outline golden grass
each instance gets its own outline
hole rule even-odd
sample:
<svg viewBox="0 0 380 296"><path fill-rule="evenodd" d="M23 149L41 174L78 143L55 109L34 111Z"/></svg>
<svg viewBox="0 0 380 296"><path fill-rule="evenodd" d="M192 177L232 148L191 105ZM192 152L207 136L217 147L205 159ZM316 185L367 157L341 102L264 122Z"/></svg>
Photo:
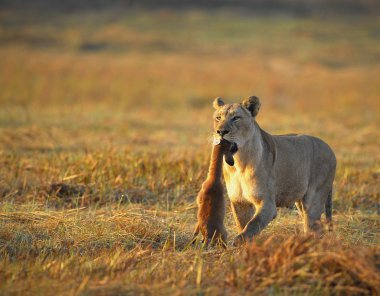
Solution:
<svg viewBox="0 0 380 296"><path fill-rule="evenodd" d="M377 18L298 18L249 16L225 11L212 12L192 11L133 11L123 15L110 12L79 15L38 16L12 11L1 11L4 22L0 29L0 294L63 294L67 295L168 294L251 294L320 295L379 294L379 203L380 153L379 84L375 81L379 74L377 34L380 24ZM338 159L334 198L334 231L318 241L301 235L302 224L294 209L284 209L252 245L240 248L210 249L189 245L196 215L195 197L205 176L210 151L211 103L215 96L225 96L227 101L237 100L249 95L258 95L263 102L258 121L264 129L272 133L301 132L321 137L333 147ZM236 232L230 209L227 209L227 227L231 239Z"/></svg>
<svg viewBox="0 0 380 296"><path fill-rule="evenodd" d="M298 234L295 216L287 213L281 217L281 222L270 227L251 245L246 248L208 249L190 245L194 212L187 209L167 212L147 210L137 205L121 209L109 207L97 210L81 208L63 211L24 211L0 213L3 260L1 266L4 291L22 293L26 292L50 294L49 289L54 286L55 292L64 294L77 293L85 289L88 293L112 294L123 293L141 293L164 294L181 290L186 294L198 290L207 293L279 293L283 294L326 293L345 294L370 293L375 294L379 292L379 275L376 268L379 258L378 238L369 248L362 245L366 238L361 238L348 226L343 238L351 241L342 243L344 224L343 217L336 217L337 233L329 233L321 241ZM354 245L359 238L362 246ZM232 222L229 216L228 223Z"/></svg>
<svg viewBox="0 0 380 296"><path fill-rule="evenodd" d="M377 269L379 250L371 249L347 248L331 236L318 241L310 237L291 236L280 244L273 242L279 237L273 236L261 245L252 244L246 256L247 266L245 282L247 285L246 290L251 287L263 292L273 289L284 287L289 287L289 292L311 292L310 286L317 287L317 291L321 292L339 294L364 294L368 293L375 294L379 293L380 285L380 277Z"/></svg>

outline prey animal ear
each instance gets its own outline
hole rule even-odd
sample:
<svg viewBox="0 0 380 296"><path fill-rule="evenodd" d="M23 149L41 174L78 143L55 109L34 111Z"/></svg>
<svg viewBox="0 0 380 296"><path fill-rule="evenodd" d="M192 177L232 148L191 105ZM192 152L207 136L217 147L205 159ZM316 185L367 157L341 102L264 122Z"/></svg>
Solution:
<svg viewBox="0 0 380 296"><path fill-rule="evenodd" d="M214 99L213 103L213 107L216 109L218 109L224 105L225 105L225 104L222 99L221 97L218 97Z"/></svg>
<svg viewBox="0 0 380 296"><path fill-rule="evenodd" d="M253 117L256 117L259 111L261 104L259 98L255 96L250 96L250 97L243 100L242 102L242 106L249 110Z"/></svg>

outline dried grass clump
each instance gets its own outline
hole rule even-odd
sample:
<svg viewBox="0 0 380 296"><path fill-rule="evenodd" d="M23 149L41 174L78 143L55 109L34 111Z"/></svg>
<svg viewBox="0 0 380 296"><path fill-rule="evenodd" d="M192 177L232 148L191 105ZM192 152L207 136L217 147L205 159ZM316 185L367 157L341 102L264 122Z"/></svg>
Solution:
<svg viewBox="0 0 380 296"><path fill-rule="evenodd" d="M248 247L245 258L246 267L243 272L244 276L243 284L247 290L264 291L270 289L289 290L289 292L296 292L305 293L313 291L327 292L341 295L354 294L365 294L380 295L380 272L379 248L359 248L349 247L332 238L327 236L322 239L315 239L311 236L300 237L292 236L280 243L272 236L263 243L253 243Z"/></svg>

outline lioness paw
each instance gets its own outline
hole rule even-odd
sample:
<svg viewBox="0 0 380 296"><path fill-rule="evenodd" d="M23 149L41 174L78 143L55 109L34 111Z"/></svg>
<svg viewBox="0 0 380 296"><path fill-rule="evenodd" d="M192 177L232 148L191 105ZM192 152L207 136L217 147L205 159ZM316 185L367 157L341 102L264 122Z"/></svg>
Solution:
<svg viewBox="0 0 380 296"><path fill-rule="evenodd" d="M240 246L244 244L248 241L248 239L244 233L242 233L238 235L233 239L232 245L235 246Z"/></svg>

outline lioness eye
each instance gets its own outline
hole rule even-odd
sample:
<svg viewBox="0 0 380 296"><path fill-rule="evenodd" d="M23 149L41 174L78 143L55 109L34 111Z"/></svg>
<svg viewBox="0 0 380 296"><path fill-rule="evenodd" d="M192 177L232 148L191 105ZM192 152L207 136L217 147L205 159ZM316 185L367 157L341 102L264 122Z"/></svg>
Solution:
<svg viewBox="0 0 380 296"><path fill-rule="evenodd" d="M233 121L236 121L240 119L242 117L238 116L234 116L236 117L233 117Z"/></svg>
<svg viewBox="0 0 380 296"><path fill-rule="evenodd" d="M222 116L217 116L215 119L218 121L220 121L221 117Z"/></svg>

